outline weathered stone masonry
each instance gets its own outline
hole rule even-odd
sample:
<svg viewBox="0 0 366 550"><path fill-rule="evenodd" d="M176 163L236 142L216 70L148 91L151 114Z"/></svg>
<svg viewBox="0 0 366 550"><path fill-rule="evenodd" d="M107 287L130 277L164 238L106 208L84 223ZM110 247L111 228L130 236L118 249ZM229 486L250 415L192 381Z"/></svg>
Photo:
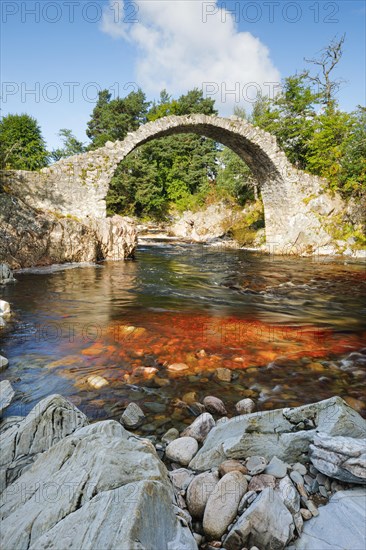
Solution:
<svg viewBox="0 0 366 550"><path fill-rule="evenodd" d="M33 207L78 217L106 218L106 198L110 181L120 161L140 145L157 138L183 133L194 133L211 138L229 147L247 163L260 185L264 205L267 245L275 252L287 248L321 247L330 243L330 237L322 227L321 218L341 211L342 202L323 191L324 181L294 168L279 148L274 136L242 120L197 114L184 116L170 116L143 125L137 131L128 134L124 141L109 142L97 150L63 159L37 173L19 171L13 172L8 180L12 193L20 197Z"/></svg>

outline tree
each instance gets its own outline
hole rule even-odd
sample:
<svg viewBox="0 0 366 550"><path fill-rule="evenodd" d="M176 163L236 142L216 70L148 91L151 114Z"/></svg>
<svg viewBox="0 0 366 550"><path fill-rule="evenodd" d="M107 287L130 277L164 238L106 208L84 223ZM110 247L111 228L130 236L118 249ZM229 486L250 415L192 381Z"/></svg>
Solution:
<svg viewBox="0 0 366 550"><path fill-rule="evenodd" d="M339 90L340 86L344 81L341 79L331 80L331 74L341 60L343 53L343 45L345 41L345 34L343 34L339 40L335 36L329 45L321 50L321 55L319 59L305 59L305 61L321 68L321 74L311 75L308 70L304 73L305 77L317 86L319 96L324 104L329 108L335 101L335 95Z"/></svg>
<svg viewBox="0 0 366 550"><path fill-rule="evenodd" d="M87 135L91 140L90 149L94 149L105 145L107 141L123 140L129 131L135 131L142 123L146 122L146 116L149 105L144 94L140 88L137 92L133 91L124 98L117 98L111 101L111 94L106 90L99 92L98 101L92 113L91 118L87 125Z"/></svg>
<svg viewBox="0 0 366 550"><path fill-rule="evenodd" d="M17 115L10 114L0 119L0 153L1 167L9 169L32 170L36 170L45 167L48 163L48 155L45 143L41 133L41 130L36 120L32 117L26 114Z"/></svg>
<svg viewBox="0 0 366 550"><path fill-rule="evenodd" d="M70 129L61 129L58 134L63 142L63 147L56 149L51 152L51 157L54 161L58 161L62 158L66 158L70 156L80 154L86 151L84 144L75 137Z"/></svg>
<svg viewBox="0 0 366 550"><path fill-rule="evenodd" d="M350 116L349 123L349 132L342 144L342 151L340 181L340 187L343 193L348 196L354 196L358 198L366 196L366 107L359 106Z"/></svg>

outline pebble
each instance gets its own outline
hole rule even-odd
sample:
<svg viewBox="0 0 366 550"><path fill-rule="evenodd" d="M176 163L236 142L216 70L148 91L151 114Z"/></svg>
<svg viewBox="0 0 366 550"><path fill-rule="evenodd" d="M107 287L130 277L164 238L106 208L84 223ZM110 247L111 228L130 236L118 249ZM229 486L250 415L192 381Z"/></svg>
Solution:
<svg viewBox="0 0 366 550"><path fill-rule="evenodd" d="M170 372L181 372L189 369L188 365L187 365L183 363L175 363L173 364L172 364L167 367Z"/></svg>
<svg viewBox="0 0 366 550"><path fill-rule="evenodd" d="M195 439L201 443L207 436L211 429L215 426L215 422L211 414L206 412L197 417L194 422L183 431L181 435L191 437Z"/></svg>
<svg viewBox="0 0 366 550"><path fill-rule="evenodd" d="M232 371L226 368L220 368L222 367L218 368L217 368L215 372L215 376L218 380L226 382L230 382L232 379Z"/></svg>
<svg viewBox="0 0 366 550"><path fill-rule="evenodd" d="M109 384L107 380L101 376L97 375L92 375L94 376L89 376L87 379L87 383L92 387L95 389L99 389Z"/></svg>
<svg viewBox="0 0 366 550"><path fill-rule="evenodd" d="M309 469L309 471L312 475L317 476L319 472L312 464L310 464Z"/></svg>
<svg viewBox="0 0 366 550"><path fill-rule="evenodd" d="M267 462L266 458L259 456L253 456L248 458L247 458L245 462L245 465L250 475L255 475L263 472L267 466Z"/></svg>
<svg viewBox="0 0 366 550"><path fill-rule="evenodd" d="M9 361L4 357L0 355L0 372L4 370L8 367Z"/></svg>
<svg viewBox="0 0 366 550"><path fill-rule="evenodd" d="M300 485L304 485L304 480L301 474L296 470L295 470L290 473L290 477L292 481L296 484Z"/></svg>
<svg viewBox="0 0 366 550"><path fill-rule="evenodd" d="M247 508L250 504L252 504L257 497L258 496L256 491L251 490L251 491L246 492L242 498L239 504L238 511L240 513L242 513L246 507Z"/></svg>
<svg viewBox="0 0 366 550"><path fill-rule="evenodd" d="M184 466L187 466L197 452L198 450L198 444L196 440L192 437L181 437L169 443L166 449L166 457L170 460L178 463Z"/></svg>
<svg viewBox="0 0 366 550"><path fill-rule="evenodd" d="M225 532L227 528L237 515L238 507L242 497L247 489L247 482L243 474L237 471L233 471L222 477L216 486L215 490L208 499L203 518L203 526L205 534L211 539L215 540L220 539Z"/></svg>
<svg viewBox="0 0 366 550"><path fill-rule="evenodd" d="M276 479L274 476L266 474L260 474L253 477L250 482L248 488L251 491L261 491L268 487L273 488L275 488L276 483Z"/></svg>
<svg viewBox="0 0 366 550"><path fill-rule="evenodd" d="M170 477L174 487L176 489L179 491L185 492L188 487L194 478L194 474L191 470L184 468L179 468L175 470L168 473Z"/></svg>
<svg viewBox="0 0 366 550"><path fill-rule="evenodd" d="M145 402L144 405L144 407L151 411L155 413L162 413L166 411L166 405L160 403L154 402Z"/></svg>
<svg viewBox="0 0 366 550"><path fill-rule="evenodd" d="M326 486L320 485L319 488L319 492L323 497L328 498L328 493L325 487Z"/></svg>
<svg viewBox="0 0 366 550"><path fill-rule="evenodd" d="M320 486L321 485L325 485L325 483L328 478L325 474L321 473L317 473L316 478L316 479Z"/></svg>
<svg viewBox="0 0 366 550"><path fill-rule="evenodd" d="M249 414L254 410L255 406L255 404L253 400L249 398L245 398L236 403L235 407L238 413L241 414Z"/></svg>
<svg viewBox="0 0 366 550"><path fill-rule="evenodd" d="M304 520L308 520L312 518L313 517L311 513L308 509L304 508L300 508L300 512Z"/></svg>
<svg viewBox="0 0 366 550"><path fill-rule="evenodd" d="M164 443L168 444L179 437L179 433L177 429L173 427L174 428L171 428L163 435L161 439Z"/></svg>
<svg viewBox="0 0 366 550"><path fill-rule="evenodd" d="M219 477L217 471L215 472L204 472L194 477L188 488L186 498L188 509L193 518L202 518L203 516L206 505L209 498L219 481Z"/></svg>
<svg viewBox="0 0 366 550"><path fill-rule="evenodd" d="M218 415L223 416L227 415L227 410L226 412L225 406L222 400L214 396L206 396L203 401L203 404L208 412L213 414L217 414Z"/></svg>
<svg viewBox="0 0 366 550"><path fill-rule="evenodd" d="M193 391L189 392L187 392L187 393L183 395L182 400L183 401L189 405L191 405L197 401L198 395L197 397L197 392Z"/></svg>
<svg viewBox="0 0 366 550"><path fill-rule="evenodd" d="M141 408L135 403L129 403L126 409L122 415L120 421L125 428L130 428L132 429L137 427L143 423L145 416Z"/></svg>
<svg viewBox="0 0 366 550"><path fill-rule="evenodd" d="M314 517L318 516L319 514L317 507L315 505L311 500L301 497L301 501L303 504L311 513Z"/></svg>
<svg viewBox="0 0 366 550"><path fill-rule="evenodd" d="M303 464L299 463L296 463L292 465L292 470L296 471L303 476L306 474L307 474L307 469Z"/></svg>
<svg viewBox="0 0 366 550"><path fill-rule="evenodd" d="M246 467L237 460L233 459L228 459L221 463L219 467L219 473L220 477L222 477L226 474L232 471L238 471L245 475L248 471Z"/></svg>
<svg viewBox="0 0 366 550"><path fill-rule="evenodd" d="M269 474L277 478L284 478L287 473L287 464L282 461L275 456L274 456L269 463L266 468L265 471L266 474Z"/></svg>
<svg viewBox="0 0 366 550"><path fill-rule="evenodd" d="M305 474L304 477L304 482L310 486L313 484L314 480L315 479L311 476L307 474Z"/></svg>

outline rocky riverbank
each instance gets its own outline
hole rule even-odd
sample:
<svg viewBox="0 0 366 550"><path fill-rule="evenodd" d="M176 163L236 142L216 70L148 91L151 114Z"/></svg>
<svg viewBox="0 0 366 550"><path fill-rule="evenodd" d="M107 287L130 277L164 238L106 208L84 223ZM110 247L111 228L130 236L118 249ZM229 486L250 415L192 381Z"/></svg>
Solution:
<svg viewBox="0 0 366 550"><path fill-rule="evenodd" d="M352 547L361 549L365 544L363 517L366 494L366 421L338 397L301 407L253 413L251 399L237 403L238 416L227 418L225 404L215 396L205 396L201 414L181 433L172 429L154 444L149 439L136 436L130 430L139 424L139 415L144 414L134 402L127 406L120 422L109 420L90 424L86 416L71 403L59 395L52 395L42 400L26 417L4 418L0 422L1 460L0 464L2 537L6 549L73 549L82 550L99 548L120 549L175 550L224 548L230 550L245 548L265 550L275 548L320 549ZM1 411L9 405L14 394L8 380L0 385Z"/></svg>
<svg viewBox="0 0 366 550"><path fill-rule="evenodd" d="M21 199L0 190L0 262L4 262L13 269L49 265L57 263L74 262L93 262L101 260L116 260L125 259L133 256L137 245L137 236L133 219L116 216L104 219L90 218L79 219L73 216L65 216L52 212L40 211L28 205Z"/></svg>

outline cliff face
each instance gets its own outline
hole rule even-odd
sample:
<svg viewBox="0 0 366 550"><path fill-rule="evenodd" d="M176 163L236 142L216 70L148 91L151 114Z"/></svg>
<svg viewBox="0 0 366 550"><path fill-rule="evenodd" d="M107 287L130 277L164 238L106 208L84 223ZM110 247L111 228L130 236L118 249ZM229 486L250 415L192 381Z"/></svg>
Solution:
<svg viewBox="0 0 366 550"><path fill-rule="evenodd" d="M0 193L0 262L5 262L13 269L35 266L49 265L54 263L95 261L106 259L120 260L133 256L137 243L136 229L131 219L118 216L106 219L87 219L80 220L75 217L62 217L54 213L42 212L31 207L20 199L7 193Z"/></svg>

